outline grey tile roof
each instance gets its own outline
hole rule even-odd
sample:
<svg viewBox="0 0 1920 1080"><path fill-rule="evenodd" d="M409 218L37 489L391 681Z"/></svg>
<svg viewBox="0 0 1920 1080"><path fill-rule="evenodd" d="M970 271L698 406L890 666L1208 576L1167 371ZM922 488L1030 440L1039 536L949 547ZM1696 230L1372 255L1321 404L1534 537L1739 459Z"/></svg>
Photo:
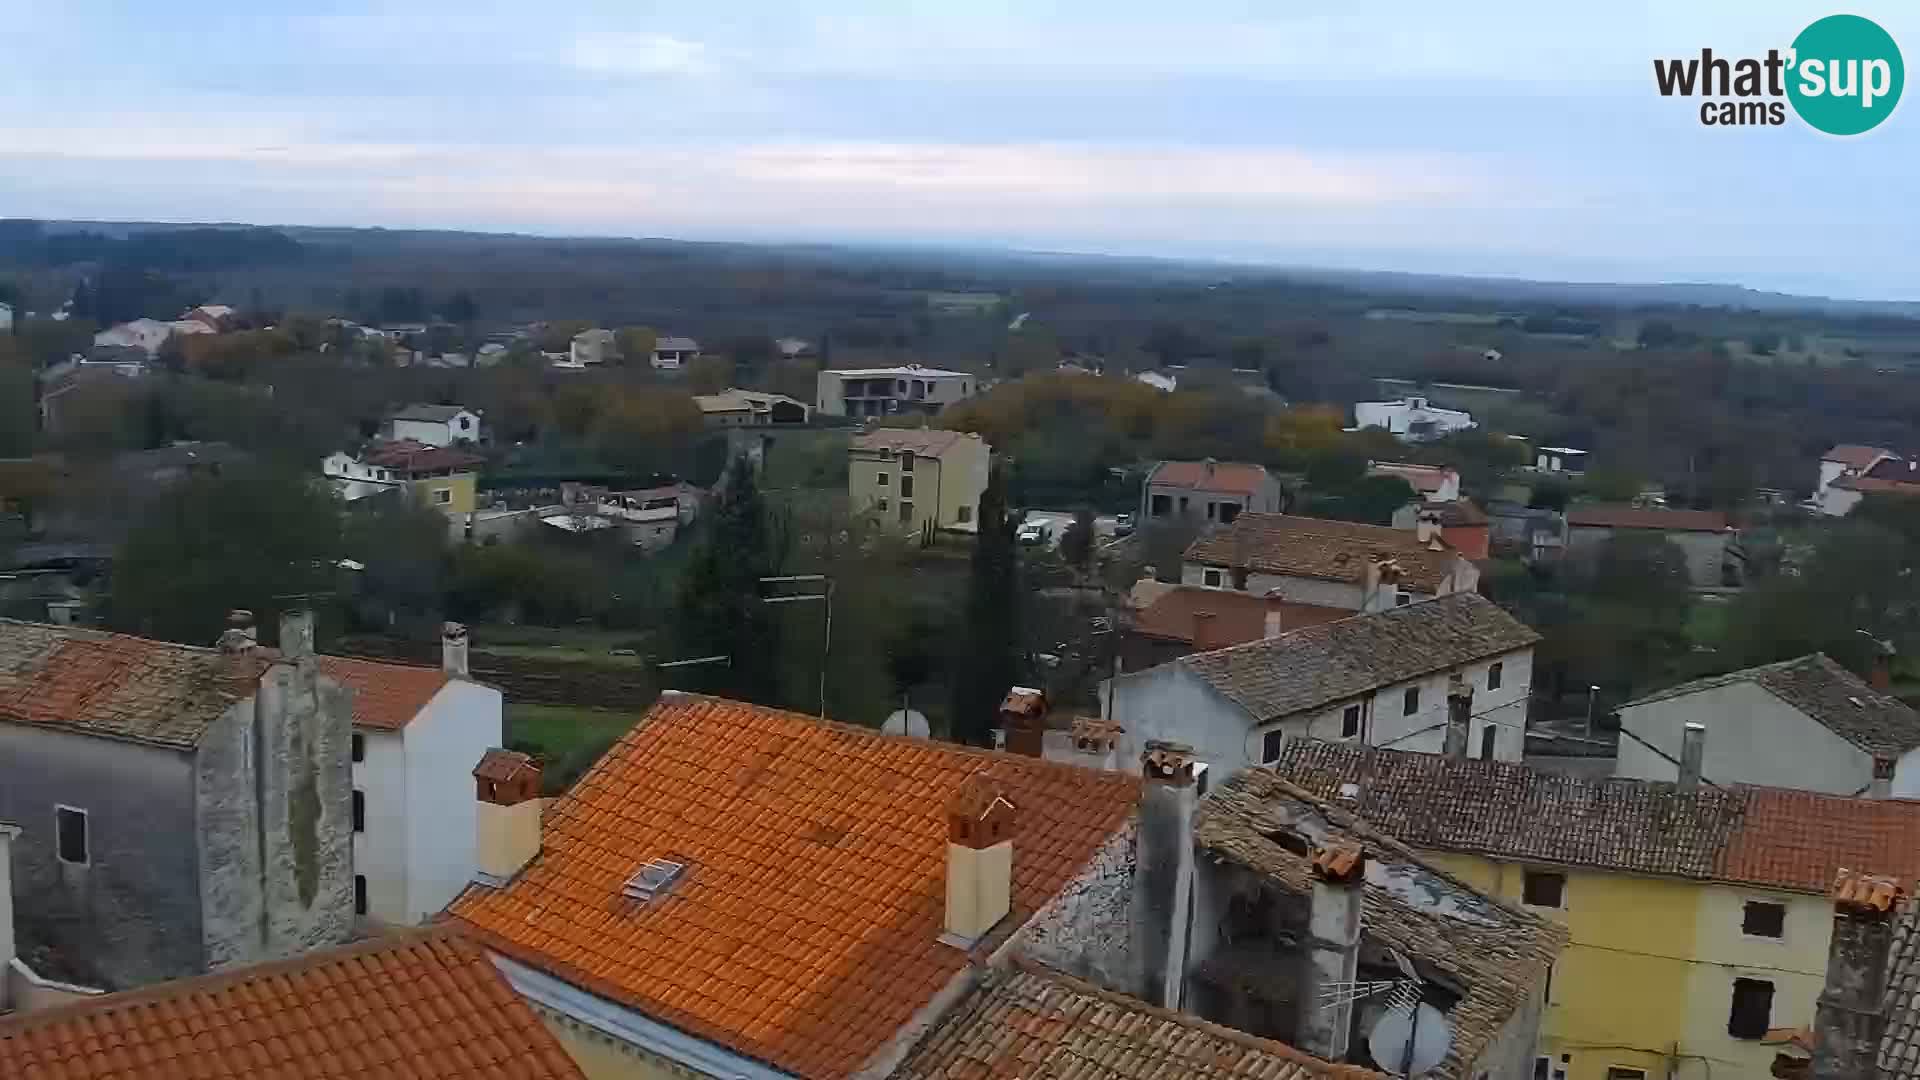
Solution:
<svg viewBox="0 0 1920 1080"><path fill-rule="evenodd" d="M407 420L444 423L467 411L462 406L452 405L420 404L416 402L392 413L389 420Z"/></svg>
<svg viewBox="0 0 1920 1080"><path fill-rule="evenodd" d="M1899 912L1890 949L1885 1000L1886 1027L1880 1044L1878 1066L1879 1080L1920 1080L1920 906L1909 900Z"/></svg>
<svg viewBox="0 0 1920 1080"><path fill-rule="evenodd" d="M1426 1076L1437 1078L1473 1077L1484 1053L1501 1028L1547 980L1550 967L1568 941L1565 929L1518 906L1486 895L1428 863L1402 841L1337 801L1326 799L1264 767L1242 771L1202 803L1193 826L1196 845L1211 855L1248 868L1293 895L1311 894L1311 858L1284 847L1274 838L1282 828L1320 844L1359 845L1370 859L1363 914L1366 938L1399 951L1417 965L1431 965L1463 992L1448 1015L1455 1034L1447 1058Z"/></svg>
<svg viewBox="0 0 1920 1080"><path fill-rule="evenodd" d="M1415 532L1387 527L1282 514L1242 513L1229 525L1195 541L1183 555L1187 561L1223 567L1245 567L1255 572L1346 582L1361 582L1371 558L1391 557L1400 563L1403 584L1419 592L1437 593L1445 579L1465 561L1458 552L1438 541L1432 547L1420 544Z"/></svg>
<svg viewBox="0 0 1920 1080"><path fill-rule="evenodd" d="M1816 653L1789 660L1687 682L1653 693L1622 707L1629 708L1744 682L1757 685L1868 753L1894 757L1920 746L1920 715L1899 700L1876 690L1823 654Z"/></svg>
<svg viewBox="0 0 1920 1080"><path fill-rule="evenodd" d="M1343 785L1355 785L1356 795L1340 804L1415 848L1463 852L1528 861L1708 880L1725 878L1750 805L1747 791L1709 788L1683 793L1670 783L1618 778L1595 780L1542 771L1516 763L1453 758L1305 739L1290 740L1275 768L1278 774L1323 797L1337 797Z"/></svg>
<svg viewBox="0 0 1920 1080"><path fill-rule="evenodd" d="M1175 661L1251 714L1259 724L1333 703L1414 678L1526 647L1540 640L1540 635L1476 593L1457 593L1385 612L1355 616L1286 633L1278 637L1188 656Z"/></svg>

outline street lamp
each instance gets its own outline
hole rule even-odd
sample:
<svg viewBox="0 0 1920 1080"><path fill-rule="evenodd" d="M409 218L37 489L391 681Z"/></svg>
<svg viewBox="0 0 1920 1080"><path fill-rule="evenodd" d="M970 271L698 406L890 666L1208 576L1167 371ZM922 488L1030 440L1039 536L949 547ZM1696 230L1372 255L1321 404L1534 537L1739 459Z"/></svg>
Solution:
<svg viewBox="0 0 1920 1080"><path fill-rule="evenodd" d="M835 583L825 574L801 574L763 577L759 579L761 585L784 584L817 584L823 587L821 592L800 593L763 597L765 603L779 603L821 601L824 606L824 623L822 653L819 677L819 714L822 721L827 719L826 704L827 674L831 643L831 604Z"/></svg>

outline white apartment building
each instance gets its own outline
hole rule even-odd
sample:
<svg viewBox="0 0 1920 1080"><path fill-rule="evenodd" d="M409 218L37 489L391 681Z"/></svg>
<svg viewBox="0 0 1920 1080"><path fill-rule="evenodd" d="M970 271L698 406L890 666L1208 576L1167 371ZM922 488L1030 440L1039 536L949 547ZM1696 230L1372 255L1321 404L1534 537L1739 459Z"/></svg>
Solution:
<svg viewBox="0 0 1920 1080"><path fill-rule="evenodd" d="M978 385L978 377L970 373L908 365L899 367L820 371L817 378L817 411L827 415L861 417L887 416L907 412L936 413L946 406L974 395Z"/></svg>
<svg viewBox="0 0 1920 1080"><path fill-rule="evenodd" d="M1432 406L1426 397L1409 397L1392 401L1358 402L1354 405L1356 424L1359 428L1382 428L1401 440L1411 442L1431 441L1452 433L1473 428L1475 424L1469 412Z"/></svg>

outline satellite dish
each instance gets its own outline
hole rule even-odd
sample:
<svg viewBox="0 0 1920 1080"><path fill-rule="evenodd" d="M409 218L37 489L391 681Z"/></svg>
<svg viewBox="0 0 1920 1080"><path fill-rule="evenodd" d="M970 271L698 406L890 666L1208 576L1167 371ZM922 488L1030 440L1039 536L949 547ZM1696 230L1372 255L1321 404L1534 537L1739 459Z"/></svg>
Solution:
<svg viewBox="0 0 1920 1080"><path fill-rule="evenodd" d="M1436 1067L1445 1057L1450 1047L1453 1033L1446 1017L1431 1005L1422 1003L1411 1009L1400 1007L1385 1012L1374 1024L1368 1038L1369 1050L1376 1064L1390 1074L1410 1077L1422 1075Z"/></svg>
<svg viewBox="0 0 1920 1080"><path fill-rule="evenodd" d="M919 711L910 709L894 710L886 719L883 725L883 733L909 736L915 738L926 739L930 737L930 728L926 717Z"/></svg>

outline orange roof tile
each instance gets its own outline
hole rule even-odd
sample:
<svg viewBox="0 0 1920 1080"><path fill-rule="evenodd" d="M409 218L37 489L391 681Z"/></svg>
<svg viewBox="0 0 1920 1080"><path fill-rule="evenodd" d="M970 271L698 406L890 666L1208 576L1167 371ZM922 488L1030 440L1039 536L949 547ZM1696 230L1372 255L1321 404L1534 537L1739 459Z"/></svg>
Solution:
<svg viewBox="0 0 1920 1080"><path fill-rule="evenodd" d="M1228 589L1181 585L1171 587L1140 613L1132 630L1137 634L1170 641L1195 643L1196 615L1205 611L1215 617L1205 628L1206 647L1214 648L1260 640L1266 636L1266 618L1270 609L1281 615L1281 629L1290 631L1350 617L1357 613L1346 609L1267 598L1255 594Z"/></svg>
<svg viewBox="0 0 1920 1080"><path fill-rule="evenodd" d="M1841 444L1835 446L1824 454L1822 460L1835 462L1859 469L1867 469L1883 456L1895 456L1892 451L1877 447L1854 444Z"/></svg>
<svg viewBox="0 0 1920 1080"><path fill-rule="evenodd" d="M400 1077L427 1080L581 1080L582 1074L530 1007L512 990L478 945L445 927L404 933L217 975L172 982L0 1020L0 1076L25 1080L228 1080L240 1077L271 1077L275 1080L339 1080L346 1077Z"/></svg>
<svg viewBox="0 0 1920 1080"><path fill-rule="evenodd" d="M530 756L524 753L500 748L489 748L473 771L475 778L497 782L511 781L524 769L537 767Z"/></svg>
<svg viewBox="0 0 1920 1080"><path fill-rule="evenodd" d="M985 773L1019 809L1014 816L1013 923L1021 922L1054 896L1135 810L1139 778L824 723L797 714L713 698L680 695L664 698L564 796L546 810L542 852L503 890L471 889L451 909L499 951L698 1036L805 1077L848 1076L885 1044L968 962L962 951L941 943L949 805L972 776ZM687 864L671 889L646 903L622 897L622 885L642 864L665 856Z"/></svg>
<svg viewBox="0 0 1920 1080"><path fill-rule="evenodd" d="M1722 879L1817 893L1828 893L1842 869L1909 882L1920 876L1920 801L1864 799L1777 788L1742 788L1746 801L1745 822L1729 841L1717 868Z"/></svg>
<svg viewBox="0 0 1920 1080"><path fill-rule="evenodd" d="M324 656L319 659L322 673L354 690L353 724L360 728L391 731L403 729L434 697L450 678L441 668L393 664L354 658Z"/></svg>

